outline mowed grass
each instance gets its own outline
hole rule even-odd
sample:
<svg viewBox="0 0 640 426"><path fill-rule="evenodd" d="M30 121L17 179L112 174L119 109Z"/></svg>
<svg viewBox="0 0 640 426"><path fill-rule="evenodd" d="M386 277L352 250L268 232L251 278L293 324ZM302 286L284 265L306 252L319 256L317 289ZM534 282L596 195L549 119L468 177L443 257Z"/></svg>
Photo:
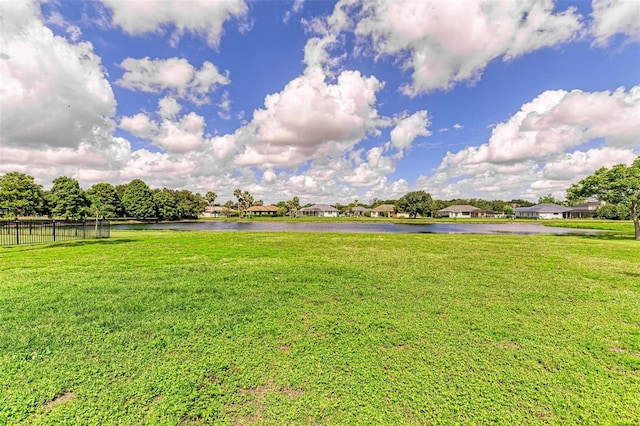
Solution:
<svg viewBox="0 0 640 426"><path fill-rule="evenodd" d="M359 234L115 231L110 239L0 249L0 424L489 424L640 424L640 243L631 239L547 236Z"/></svg>

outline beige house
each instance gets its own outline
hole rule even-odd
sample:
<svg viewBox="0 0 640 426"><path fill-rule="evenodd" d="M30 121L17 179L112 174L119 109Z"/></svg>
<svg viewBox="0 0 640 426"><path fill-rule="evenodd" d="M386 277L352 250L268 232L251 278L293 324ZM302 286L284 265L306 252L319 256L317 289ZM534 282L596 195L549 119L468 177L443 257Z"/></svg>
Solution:
<svg viewBox="0 0 640 426"><path fill-rule="evenodd" d="M371 217L397 217L395 205L391 204L383 204L379 206L378 206L373 209L372 208Z"/></svg>
<svg viewBox="0 0 640 426"><path fill-rule="evenodd" d="M204 211L201 215L201 217L210 217L214 218L231 216L236 214L236 212L225 207L217 206L207 206Z"/></svg>
<svg viewBox="0 0 640 426"><path fill-rule="evenodd" d="M438 211L438 217L461 218L469 218L486 217L487 213L486 211L476 207L469 205L453 205Z"/></svg>
<svg viewBox="0 0 640 426"><path fill-rule="evenodd" d="M278 211L278 207L273 205L268 205L266 206L252 206L244 211L245 215L262 216L275 216Z"/></svg>

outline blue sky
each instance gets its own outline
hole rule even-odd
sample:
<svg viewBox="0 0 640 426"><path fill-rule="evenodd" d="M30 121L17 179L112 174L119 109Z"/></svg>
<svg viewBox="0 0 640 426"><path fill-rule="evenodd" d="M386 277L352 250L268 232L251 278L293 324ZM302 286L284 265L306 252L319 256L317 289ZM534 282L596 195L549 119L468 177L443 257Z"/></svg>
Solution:
<svg viewBox="0 0 640 426"><path fill-rule="evenodd" d="M223 203L237 187L270 204L296 196L304 203L398 198L411 190L426 190L436 198L535 199L550 193L562 199L565 188L601 167L630 162L640 153L640 1L525 1L521 2L417 0L263 1L103 1L3 2L0 54L0 173L17 170L34 176L46 188L57 175L75 176L85 189L98 182L125 183L140 177L152 187L184 188L201 193L215 191Z"/></svg>

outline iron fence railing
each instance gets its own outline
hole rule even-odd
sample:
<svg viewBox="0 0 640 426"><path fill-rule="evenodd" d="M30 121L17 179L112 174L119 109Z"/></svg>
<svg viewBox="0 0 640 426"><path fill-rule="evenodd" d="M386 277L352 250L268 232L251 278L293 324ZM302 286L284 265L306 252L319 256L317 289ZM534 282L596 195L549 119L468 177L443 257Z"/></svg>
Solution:
<svg viewBox="0 0 640 426"><path fill-rule="evenodd" d="M110 238L110 222L106 220L90 221L67 221L45 220L15 220L13 221L0 221L0 246L9 246L29 244L35 244L59 241L87 239L94 238Z"/></svg>

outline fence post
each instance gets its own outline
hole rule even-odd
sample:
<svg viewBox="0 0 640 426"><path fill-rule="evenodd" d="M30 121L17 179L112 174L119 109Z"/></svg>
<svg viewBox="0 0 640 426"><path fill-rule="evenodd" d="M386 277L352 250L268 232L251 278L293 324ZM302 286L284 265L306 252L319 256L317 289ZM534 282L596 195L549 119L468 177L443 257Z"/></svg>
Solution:
<svg viewBox="0 0 640 426"><path fill-rule="evenodd" d="M16 245L19 245L19 222L17 218L16 218L15 222L16 230Z"/></svg>
<svg viewBox="0 0 640 426"><path fill-rule="evenodd" d="M54 218L53 220L53 240L55 243L56 239L56 222Z"/></svg>
<svg viewBox="0 0 640 426"><path fill-rule="evenodd" d="M86 239L86 221L84 218L82 222L83 228L83 239Z"/></svg>

